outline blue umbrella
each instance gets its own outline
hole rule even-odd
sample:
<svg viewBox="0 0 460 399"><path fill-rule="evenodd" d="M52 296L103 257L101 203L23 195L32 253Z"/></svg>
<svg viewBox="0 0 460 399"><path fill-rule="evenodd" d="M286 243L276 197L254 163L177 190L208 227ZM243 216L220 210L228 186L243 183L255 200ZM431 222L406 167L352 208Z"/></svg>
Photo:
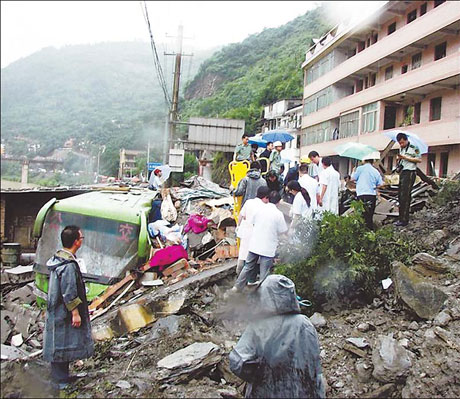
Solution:
<svg viewBox="0 0 460 399"><path fill-rule="evenodd" d="M249 144L256 144L260 147L262 148L266 148L267 144L267 141L259 137L254 136L249 138Z"/></svg>
<svg viewBox="0 0 460 399"><path fill-rule="evenodd" d="M383 134L391 139L396 142L396 137L399 133L403 133L406 134L410 143L416 145L419 149L421 154L424 154L428 152L428 145L420 138L414 133L408 132L409 131L397 130L392 130L394 131L384 132Z"/></svg>
<svg viewBox="0 0 460 399"><path fill-rule="evenodd" d="M293 136L287 132L282 130L272 130L263 134L262 135L262 139L268 141L272 142L279 141L282 143L285 143L290 141L294 139L294 136Z"/></svg>

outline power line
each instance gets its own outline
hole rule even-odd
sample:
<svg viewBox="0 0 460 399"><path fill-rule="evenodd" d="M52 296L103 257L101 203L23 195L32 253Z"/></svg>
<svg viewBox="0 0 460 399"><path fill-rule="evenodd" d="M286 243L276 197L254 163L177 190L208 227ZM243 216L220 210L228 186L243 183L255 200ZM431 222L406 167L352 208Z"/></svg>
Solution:
<svg viewBox="0 0 460 399"><path fill-rule="evenodd" d="M146 2L144 0L144 7L143 12L144 18L147 24L149 32L151 45L155 68L156 68L158 78L160 86L164 94L165 100L169 108L172 103L171 99L169 95L166 83L163 72L154 40L151 29ZM142 3L141 6L142 9Z"/></svg>

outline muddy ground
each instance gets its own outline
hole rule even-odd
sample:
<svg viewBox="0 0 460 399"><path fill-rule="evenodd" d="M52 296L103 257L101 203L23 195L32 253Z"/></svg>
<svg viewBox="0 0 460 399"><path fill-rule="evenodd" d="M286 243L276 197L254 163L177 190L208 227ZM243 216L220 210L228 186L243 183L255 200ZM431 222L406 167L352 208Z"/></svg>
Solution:
<svg viewBox="0 0 460 399"><path fill-rule="evenodd" d="M447 273L430 273L424 277L449 295L444 310L450 316L442 322L422 320L395 298L394 283L387 291L379 287L372 302L367 304L354 302L353 307L345 310L330 304L321 311L326 325L317 328L320 343L323 372L327 383L327 396L334 398L351 397L460 397L460 259L448 258L450 269ZM193 299L175 315L164 318L134 333L115 338L108 342L96 344L95 356L90 359L72 364L71 372L81 376L64 395L68 397L196 397L243 397L244 383L232 374L228 367L228 355L248 322L237 317L245 310L244 296L229 301L224 299L224 293L233 284L233 276L216 284L201 289ZM443 255L459 241L460 205L456 202L440 208L432 208L419 212L413 219L409 227L401 230L436 255ZM215 367L203 370L186 382L165 384L157 379L157 362L164 357L195 342L212 342L220 346L224 352L221 362ZM28 361L1 361L1 398L31 397L52 397L57 395L49 386L48 365L38 358ZM390 334L409 351L411 365L407 377L388 383L379 381L372 376L373 366L372 352L379 336ZM346 338L366 338L368 345L355 354L346 349ZM311 317L312 310L307 309L305 314ZM41 334L34 337L41 342Z"/></svg>

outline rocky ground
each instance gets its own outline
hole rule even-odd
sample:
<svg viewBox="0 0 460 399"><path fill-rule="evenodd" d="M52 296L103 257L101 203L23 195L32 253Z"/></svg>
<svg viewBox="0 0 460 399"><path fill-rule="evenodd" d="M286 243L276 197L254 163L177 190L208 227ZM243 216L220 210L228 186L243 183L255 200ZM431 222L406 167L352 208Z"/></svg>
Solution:
<svg viewBox="0 0 460 399"><path fill-rule="evenodd" d="M322 309L322 313L305 312L317 327L321 349L321 360L329 397L458 397L460 392L460 205L454 202L441 207L433 207L422 211L415 215L409 227L402 229L403 233L420 244L421 248L435 256L417 255L408 267L395 264L391 278L392 284L387 288L379 287L371 304L354 304L352 308L344 310L331 305ZM65 394L71 397L242 397L245 384L230 372L228 365L228 353L237 341L247 322L237 316L245 313L245 297L240 297L229 301L224 299L224 293L233 283L232 277L211 286L201 288L192 300L187 302L177 314L161 318L154 323L135 332L96 345L96 352L93 358L72 364L72 372L81 376ZM38 358L29 360L1 361L1 397L51 397L56 394L48 385L48 366ZM179 366L189 370L184 374L172 375L157 365L161 359L196 342L213 349L194 363ZM41 344L42 314L32 331L36 334L23 344L30 353ZM33 302L27 312L36 311Z"/></svg>

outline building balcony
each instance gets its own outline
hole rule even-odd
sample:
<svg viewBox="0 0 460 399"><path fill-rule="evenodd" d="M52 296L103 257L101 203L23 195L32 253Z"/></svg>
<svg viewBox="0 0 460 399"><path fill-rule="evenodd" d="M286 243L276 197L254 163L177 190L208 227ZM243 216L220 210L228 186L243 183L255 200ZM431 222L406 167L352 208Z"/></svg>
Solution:
<svg viewBox="0 0 460 399"><path fill-rule="evenodd" d="M345 61L326 74L304 87L304 99L333 84L370 67L381 66L407 55L412 52L420 51L420 49L449 35L458 33L460 23L460 2L451 1L445 3L413 21L409 24L404 25L392 34L384 37L371 46ZM341 43L337 43L334 47L339 47ZM343 40L354 40L351 37Z"/></svg>
<svg viewBox="0 0 460 399"><path fill-rule="evenodd" d="M458 86L460 73L460 60L457 52L439 60L434 61L408 73L403 75L396 76L389 80L349 96L345 97L318 111L308 115L303 118L302 129L331 119L339 117L341 113L353 110L365 105L394 96L403 94L409 91L414 91L418 88L436 84L440 87L449 87L454 88ZM434 87L429 90L433 91Z"/></svg>

